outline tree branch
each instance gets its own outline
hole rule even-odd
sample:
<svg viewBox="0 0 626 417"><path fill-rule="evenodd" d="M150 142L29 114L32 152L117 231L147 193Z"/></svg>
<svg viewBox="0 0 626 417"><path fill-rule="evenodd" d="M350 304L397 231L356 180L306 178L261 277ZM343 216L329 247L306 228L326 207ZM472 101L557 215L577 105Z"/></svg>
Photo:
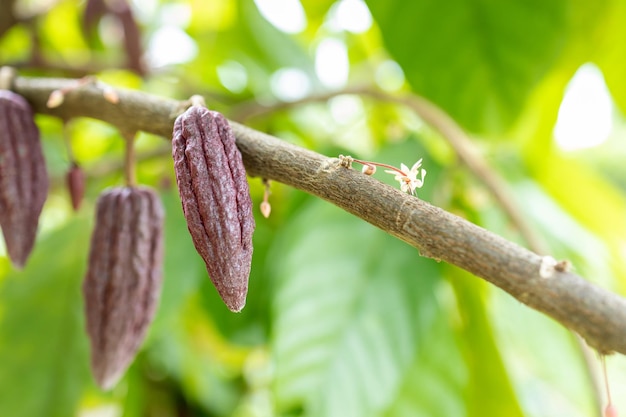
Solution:
<svg viewBox="0 0 626 417"><path fill-rule="evenodd" d="M15 0L0 0L0 36L3 36L18 20L14 13L14 6Z"/></svg>
<svg viewBox="0 0 626 417"><path fill-rule="evenodd" d="M593 347L602 353L619 352L626 355L626 299L599 287L570 272L550 266L543 257L441 209L380 182L355 170L345 168L337 158L330 158L285 142L271 136L231 122L248 174L281 182L322 198L361 218L417 248L422 255L448 262L464 269L494 284L529 306L550 316L582 336ZM66 88L76 84L75 80L16 77L11 88L26 98L37 112L67 119L75 117L90 117L110 123L125 131L141 130L170 138L175 117L186 108L186 103L134 91L118 90L119 104L112 104L105 100L99 86L89 85L69 93L60 107L52 109L46 108L46 101L53 90ZM541 265L549 266L540 274Z"/></svg>
<svg viewBox="0 0 626 417"><path fill-rule="evenodd" d="M324 102L339 95L350 94L369 97L380 102L388 102L404 106L411 110L428 125L438 132L453 150L459 160L463 164L483 183L518 230L530 249L538 253L546 253L546 246L529 225L501 177L494 172L484 161L476 150L467 134L449 115L427 100L419 96L410 94L399 95L393 95L371 87L364 86L350 88L318 95L306 97L300 100L278 103L274 105L261 105L256 102L245 103L237 107L234 112L235 120L245 120L279 110L287 109L314 102Z"/></svg>

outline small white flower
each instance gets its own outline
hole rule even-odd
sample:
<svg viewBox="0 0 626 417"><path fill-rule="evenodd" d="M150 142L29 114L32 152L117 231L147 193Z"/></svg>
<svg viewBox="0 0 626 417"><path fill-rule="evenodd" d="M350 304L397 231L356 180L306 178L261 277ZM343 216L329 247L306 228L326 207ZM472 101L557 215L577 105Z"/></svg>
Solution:
<svg viewBox="0 0 626 417"><path fill-rule="evenodd" d="M399 171L387 170L384 172L395 175L395 180L400 182L401 190L408 193L415 195L415 190L423 186L426 173L425 169L421 168L422 160L421 158L410 169L402 163ZM419 173L420 178L417 177Z"/></svg>

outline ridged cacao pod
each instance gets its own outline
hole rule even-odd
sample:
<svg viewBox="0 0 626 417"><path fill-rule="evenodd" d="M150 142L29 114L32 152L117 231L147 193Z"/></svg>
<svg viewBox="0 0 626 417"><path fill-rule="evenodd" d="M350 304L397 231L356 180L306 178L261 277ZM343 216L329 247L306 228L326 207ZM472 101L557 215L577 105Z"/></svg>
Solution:
<svg viewBox="0 0 626 417"><path fill-rule="evenodd" d="M83 285L86 313L87 331L91 345L91 359L92 371L99 386L105 389L112 388L121 377L136 355L155 312L161 287L163 255L163 208L158 195L151 189L140 187L112 188L100 195L97 203L95 225L92 237L87 271Z"/></svg>
<svg viewBox="0 0 626 417"><path fill-rule="evenodd" d="M255 226L248 183L241 155L235 144L235 138L227 121L220 113L209 110L201 106L192 106L175 120L173 138L173 155L177 184L187 225L196 249L205 262L209 276L230 311L239 312L245 306L253 250L252 237Z"/></svg>
<svg viewBox="0 0 626 417"><path fill-rule="evenodd" d="M19 95L7 90L0 90L0 221L8 254L13 264L20 268L24 266L34 246L39 218L48 193L48 178L38 129L34 122L34 115L27 101Z"/></svg>

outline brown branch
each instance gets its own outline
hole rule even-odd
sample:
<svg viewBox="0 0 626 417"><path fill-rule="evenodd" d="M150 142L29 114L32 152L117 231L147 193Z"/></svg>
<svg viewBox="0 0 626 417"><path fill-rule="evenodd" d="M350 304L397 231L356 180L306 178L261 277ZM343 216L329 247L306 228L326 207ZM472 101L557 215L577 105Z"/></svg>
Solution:
<svg viewBox="0 0 626 417"><path fill-rule="evenodd" d="M599 287L568 271L550 267L545 258L424 201L401 192L355 170L345 169L337 158L329 158L235 123L232 123L248 174L282 182L322 198L363 219L419 249L422 255L449 262L491 282L527 305L548 315L582 336L593 347L602 353L615 351L626 354L626 299ZM174 119L185 108L185 103L134 91L119 90L119 104L111 104L105 100L100 89L95 86L86 86L69 93L60 107L51 110L45 106L50 92L75 84L74 80L48 79L16 77L12 89L27 98L37 112L67 119L73 117L90 117L113 124L123 131L141 130L170 138ZM549 266L540 276L541 264Z"/></svg>
<svg viewBox="0 0 626 417"><path fill-rule="evenodd" d="M133 187L137 185L136 180L136 167L135 144L135 132L131 133L126 133L126 131L123 135L125 142L124 174L125 182L126 187Z"/></svg>
<svg viewBox="0 0 626 417"><path fill-rule="evenodd" d="M499 175L493 171L477 152L470 139L463 129L446 113L425 98L411 94L407 94L400 96L392 95L371 87L353 87L342 90L308 97L296 101L279 103L269 106L265 106L252 102L241 105L233 112L233 119L238 120L244 120L280 110L296 107L307 103L325 101L342 94L353 94L361 96L367 96L379 101L394 103L408 107L428 125L439 133L444 140L448 143L461 162L483 183L518 230L521 236L526 242L529 248L538 253L547 253L546 247L528 223L515 200L510 194L506 185Z"/></svg>
<svg viewBox="0 0 626 417"><path fill-rule="evenodd" d="M3 36L18 20L14 13L14 8L15 0L0 0L0 36Z"/></svg>

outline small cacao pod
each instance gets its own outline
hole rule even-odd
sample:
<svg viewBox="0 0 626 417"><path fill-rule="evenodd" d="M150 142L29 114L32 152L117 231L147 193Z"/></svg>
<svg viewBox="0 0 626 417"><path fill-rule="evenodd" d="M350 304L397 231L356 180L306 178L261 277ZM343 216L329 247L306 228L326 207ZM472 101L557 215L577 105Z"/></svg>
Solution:
<svg viewBox="0 0 626 417"><path fill-rule="evenodd" d="M74 161L71 166L66 175L66 181L68 190L70 195L72 206L74 211L78 211L81 205L84 194L85 188L85 176L84 172L80 166Z"/></svg>
<svg viewBox="0 0 626 417"><path fill-rule="evenodd" d="M200 106L192 106L175 120L172 146L177 184L187 225L196 249L205 262L209 276L230 311L239 312L245 306L253 250L252 237L255 226L248 183L241 155L235 144L235 138L228 122L221 114Z"/></svg>
<svg viewBox="0 0 626 417"><path fill-rule="evenodd" d="M163 209L159 197L153 190L142 187L112 188L102 193L97 202L95 227L92 235L88 266L83 285L86 313L86 325L91 347L91 366L96 382L105 390L115 385L132 361L153 318L158 300L162 278L163 248Z"/></svg>
<svg viewBox="0 0 626 417"><path fill-rule="evenodd" d="M39 218L48 193L48 178L38 129L34 122L34 115L27 101L19 95L7 90L0 90L0 221L9 257L16 267L23 267L32 251L36 236Z"/></svg>

